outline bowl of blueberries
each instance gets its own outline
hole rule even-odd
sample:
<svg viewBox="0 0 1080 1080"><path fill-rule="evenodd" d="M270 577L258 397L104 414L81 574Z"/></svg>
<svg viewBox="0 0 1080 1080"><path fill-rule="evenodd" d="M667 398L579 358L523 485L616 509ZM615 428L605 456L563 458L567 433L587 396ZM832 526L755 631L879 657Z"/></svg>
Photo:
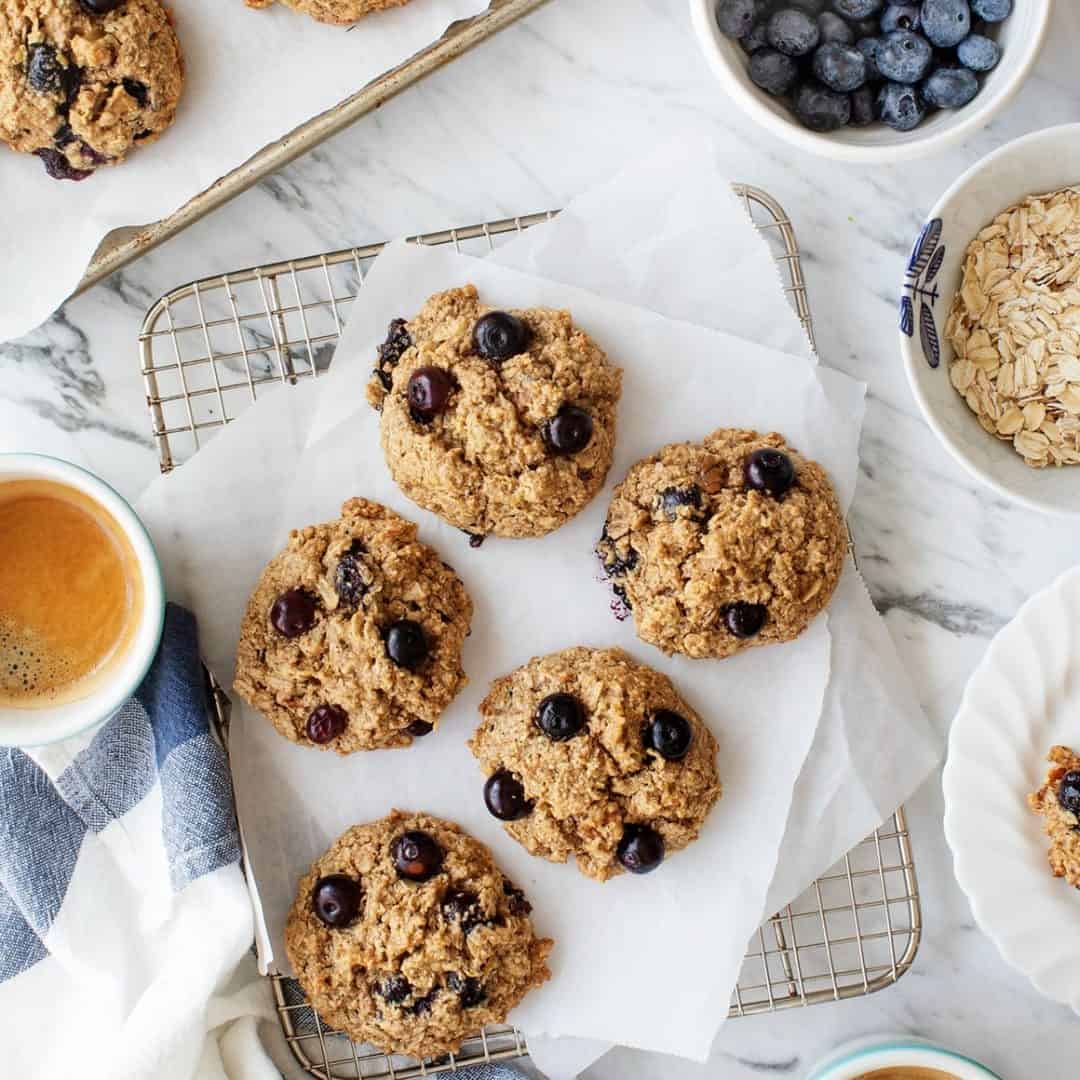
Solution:
<svg viewBox="0 0 1080 1080"><path fill-rule="evenodd" d="M929 153L985 125L1019 88L1034 65L1045 36L1053 0L690 0L695 30L715 74L745 111L770 131L804 149L851 162L896 161Z"/></svg>

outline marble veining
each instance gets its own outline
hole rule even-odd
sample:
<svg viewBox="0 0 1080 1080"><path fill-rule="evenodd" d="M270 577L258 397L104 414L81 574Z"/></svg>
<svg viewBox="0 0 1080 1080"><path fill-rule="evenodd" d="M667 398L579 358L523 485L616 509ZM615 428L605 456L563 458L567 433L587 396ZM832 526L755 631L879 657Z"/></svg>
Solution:
<svg viewBox="0 0 1080 1080"><path fill-rule="evenodd" d="M992 636L1028 596L1077 561L1076 527L1011 506L961 472L923 423L906 383L897 349L897 309L907 257L932 204L959 172L1002 142L1039 127L1076 120L1080 103L1074 52L1080 36L1080 9L1061 1L1039 66L1006 112L963 145L929 159L880 169L845 166L796 154L754 127L726 101L696 48L684 0L626 0L618 5L578 0L556 0L467 55L62 310L38 331L0 348L0 397L17 406L29 432L46 422L65 430L92 466L129 495L138 492L157 471L135 339L151 298L189 279L261 262L560 205L661 140L710 136L725 142L732 178L758 184L780 199L795 223L803 251L820 350L825 361L870 383L861 477L851 519L864 575L936 727L946 732L967 678ZM914 969L898 985L870 998L736 1021L725 1027L707 1066L618 1049L587 1070L587 1080L679 1080L804 1075L815 1059L840 1040L881 1030L922 1033L980 1057L1007 1079L1062 1075L1080 1053L1080 1024L1068 1010L1043 1000L974 927L968 905L956 886L942 832L942 798L936 777L908 803L924 906L925 938Z"/></svg>

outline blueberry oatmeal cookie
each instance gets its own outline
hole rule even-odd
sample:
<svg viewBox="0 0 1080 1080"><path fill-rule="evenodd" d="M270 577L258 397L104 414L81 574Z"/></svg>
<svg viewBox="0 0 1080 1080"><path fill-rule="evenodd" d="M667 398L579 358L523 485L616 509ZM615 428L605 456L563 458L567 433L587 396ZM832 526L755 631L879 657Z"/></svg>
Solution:
<svg viewBox="0 0 1080 1080"><path fill-rule="evenodd" d="M371 405L381 411L381 442L391 474L408 497L473 536L536 537L554 531L579 512L602 487L612 459L621 374L589 336L574 325L568 312L544 308L500 312L482 304L473 285L433 295L415 318L392 322L366 395Z"/></svg>
<svg viewBox="0 0 1080 1080"><path fill-rule="evenodd" d="M350 25L362 17L385 9L402 6L410 0L280 0L284 5L309 16L317 21L334 25ZM246 0L247 6L258 9L264 9L272 6L275 0Z"/></svg>
<svg viewBox="0 0 1080 1080"><path fill-rule="evenodd" d="M428 815L394 811L386 819L348 829L302 878L285 929L285 947L297 978L322 1019L362 1043L370 1043L383 1052L423 1056L457 1051L463 1041L486 1025L501 1023L529 991L551 977L545 961L554 943L536 936L529 917L531 908L523 893L500 872L487 848L454 824Z"/></svg>
<svg viewBox="0 0 1080 1080"><path fill-rule="evenodd" d="M1080 889L1080 757L1067 747L1055 746L1049 752L1048 761L1052 763L1043 786L1028 797L1028 803L1033 812L1045 817L1045 831L1051 841L1047 859L1054 877L1064 877L1069 885Z"/></svg>
<svg viewBox="0 0 1080 1080"><path fill-rule="evenodd" d="M469 744L487 777L483 795L488 809L530 853L560 863L573 854L580 872L602 881L624 872L645 873L657 868L666 856L691 844L722 791L716 768L717 741L695 712L681 699L667 676L638 663L621 650L574 647L530 662L494 683L480 707L482 721Z"/></svg>
<svg viewBox="0 0 1080 1080"><path fill-rule="evenodd" d="M432 548L418 541L416 526L378 503L353 498L344 504L341 519L293 531L286 547L266 567L252 595L242 625L234 683L235 690L290 740L342 753L407 745L432 731L446 708L467 682L460 657L472 614L472 603L460 579Z"/></svg>
<svg viewBox="0 0 1080 1080"><path fill-rule="evenodd" d="M183 60L168 10L157 0L0 0L0 138L16 151L36 154L54 179L83 180L99 166L120 162L133 147L154 141L173 122L183 83Z"/></svg>
<svg viewBox="0 0 1080 1080"><path fill-rule="evenodd" d="M787 446L782 435L721 428L698 443L672 444L636 464L615 489L597 552L617 594L633 614L638 636L669 654L724 658L748 647L795 639L828 603L840 576L847 546L846 526L824 469Z"/></svg>

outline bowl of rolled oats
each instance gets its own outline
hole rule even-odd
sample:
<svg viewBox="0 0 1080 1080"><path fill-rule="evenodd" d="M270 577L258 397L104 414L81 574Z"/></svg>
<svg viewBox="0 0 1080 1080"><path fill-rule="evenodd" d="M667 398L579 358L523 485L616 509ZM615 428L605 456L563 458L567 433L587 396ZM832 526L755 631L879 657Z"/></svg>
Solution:
<svg viewBox="0 0 1080 1080"><path fill-rule="evenodd" d="M1000 494L1032 509L1057 515L1080 515L1080 123L1039 131L1001 147L964 174L936 204L916 240L906 267L900 303L901 350L911 387L929 425L961 465Z"/></svg>

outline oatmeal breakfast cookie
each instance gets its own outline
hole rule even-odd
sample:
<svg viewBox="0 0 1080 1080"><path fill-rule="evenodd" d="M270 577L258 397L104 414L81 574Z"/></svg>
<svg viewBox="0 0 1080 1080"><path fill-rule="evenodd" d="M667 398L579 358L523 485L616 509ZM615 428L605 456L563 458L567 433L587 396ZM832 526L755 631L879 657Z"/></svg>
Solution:
<svg viewBox="0 0 1080 1080"><path fill-rule="evenodd" d="M1043 786L1026 800L1032 810L1045 818L1045 831L1052 841L1047 856L1054 877L1064 877L1069 884L1080 889L1080 757L1064 746L1054 746L1047 755L1051 765Z"/></svg>
<svg viewBox="0 0 1080 1080"><path fill-rule="evenodd" d="M341 519L292 531L286 549L269 561L251 597L241 630L234 687L247 702L267 716L281 734L296 742L345 753L378 748L406 746L435 729L441 714L467 682L460 657L472 614L472 603L461 581L433 549L417 540L417 526L377 503L353 498L343 505Z"/></svg>
<svg viewBox="0 0 1080 1080"><path fill-rule="evenodd" d="M794 639L828 603L841 574L847 546L846 526L824 469L787 446L782 435L721 428L698 443L671 444L635 465L615 489L597 552L618 596L632 612L639 637L666 652L696 657L726 657L749 647Z"/></svg>
<svg viewBox="0 0 1080 1080"><path fill-rule="evenodd" d="M580 872L602 881L628 870L639 874L655 869L665 856L695 841L704 820L722 792L716 766L717 744L711 732L680 696L666 676L633 660L621 650L576 647L532 660L509 675L495 681L480 707L482 720L469 745L488 778L483 792L487 808L530 853L560 863L573 854Z"/></svg>
<svg viewBox="0 0 1080 1080"><path fill-rule="evenodd" d="M348 25L367 15L386 9L405 5L410 0L280 0L284 5L309 16L317 21L334 25ZM263 9L271 6L276 0L246 0L247 6L256 9Z"/></svg>
<svg viewBox="0 0 1080 1080"><path fill-rule="evenodd" d="M1035 468L1080 464L1080 186L1034 196L1000 213L970 244L964 256L961 286L953 301L945 331L954 351L949 373L951 381L986 432L1010 444L1027 465Z"/></svg>
<svg viewBox="0 0 1080 1080"><path fill-rule="evenodd" d="M420 1056L455 1052L464 1040L489 1024L500 1024L529 991L551 977L545 962L554 942L536 936L529 917L531 907L524 895L500 872L487 848L454 824L426 815L394 811L386 819L348 829L302 878L285 929L285 946L296 976L321 1018L359 1042L372 1044L384 1052Z"/></svg>
<svg viewBox="0 0 1080 1080"><path fill-rule="evenodd" d="M81 181L99 166L117 163L135 146L152 142L173 122L183 83L183 61L169 11L157 0L0 0L0 138L16 151L38 155L52 178Z"/></svg>
<svg viewBox="0 0 1080 1080"><path fill-rule="evenodd" d="M566 311L538 308L505 312L482 305L475 288L470 285L433 295L413 320L393 320L367 392L368 401L381 412L381 441L391 475L412 500L474 536L536 537L557 529L580 511L602 487L612 459L621 373Z"/></svg>

